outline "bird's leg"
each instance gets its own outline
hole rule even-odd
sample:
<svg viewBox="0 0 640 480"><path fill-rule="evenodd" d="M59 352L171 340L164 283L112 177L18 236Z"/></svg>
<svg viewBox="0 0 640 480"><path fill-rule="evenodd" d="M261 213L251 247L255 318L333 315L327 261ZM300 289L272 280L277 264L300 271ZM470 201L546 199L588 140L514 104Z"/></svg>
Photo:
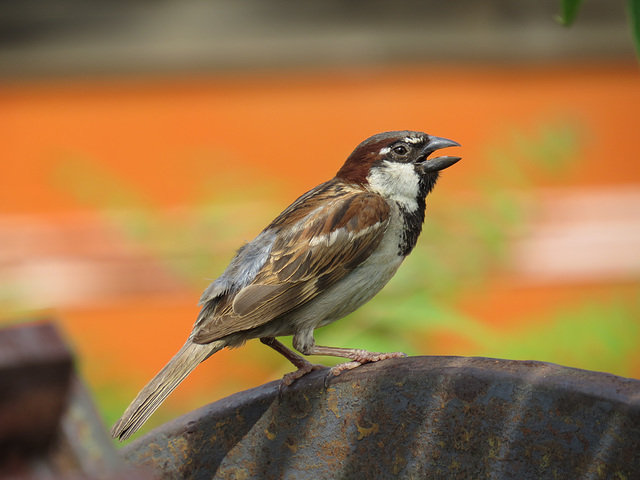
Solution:
<svg viewBox="0 0 640 480"><path fill-rule="evenodd" d="M293 336L293 347L305 355L316 355L333 356L350 359L352 361L337 365L331 368L329 373L337 377L341 372L352 369L365 363L369 363L392 358L399 358L408 356L404 353L400 352L383 353L366 351L368 350L346 348L321 346L315 345L315 341L312 330L299 332Z"/></svg>
<svg viewBox="0 0 640 480"><path fill-rule="evenodd" d="M259 340L264 344L272 348L282 355L294 365L297 369L296 371L288 373L283 377L282 382L285 386L291 385L292 382L312 371L327 368L323 365L317 364L313 364L289 348L273 337L263 337Z"/></svg>

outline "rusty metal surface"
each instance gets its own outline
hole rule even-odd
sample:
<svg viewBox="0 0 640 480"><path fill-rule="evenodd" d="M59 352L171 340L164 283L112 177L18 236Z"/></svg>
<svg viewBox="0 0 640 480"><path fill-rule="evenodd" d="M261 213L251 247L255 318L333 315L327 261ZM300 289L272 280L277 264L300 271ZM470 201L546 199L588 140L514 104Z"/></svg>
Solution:
<svg viewBox="0 0 640 480"><path fill-rule="evenodd" d="M151 480L152 476L147 471L126 469L121 457L117 454L87 391L74 372L72 354L54 324L45 320L35 323L14 325L0 330L0 479L49 480L77 479L126 480Z"/></svg>
<svg viewBox="0 0 640 480"><path fill-rule="evenodd" d="M467 479L472 478L509 479L627 479L640 478L640 381L544 363L456 357L412 357L363 366L332 379L327 389L324 385L324 371L313 372L279 392L277 381L237 394L194 411L160 427L120 450L128 463L153 469L159 478L227 479L276 478L307 479L342 478L354 479L395 478Z"/></svg>
<svg viewBox="0 0 640 480"><path fill-rule="evenodd" d="M67 406L59 422L57 437L48 454L48 463L52 465L52 469L60 476L69 476L82 474L86 478L106 478L121 473L125 466L121 458L117 453L93 402L90 394L83 382L74 375L71 381Z"/></svg>
<svg viewBox="0 0 640 480"><path fill-rule="evenodd" d="M0 329L0 463L3 458L13 456L22 457L44 453L54 440L60 418L65 408L69 384L73 370L73 359L64 342L53 325L46 323L27 324Z"/></svg>

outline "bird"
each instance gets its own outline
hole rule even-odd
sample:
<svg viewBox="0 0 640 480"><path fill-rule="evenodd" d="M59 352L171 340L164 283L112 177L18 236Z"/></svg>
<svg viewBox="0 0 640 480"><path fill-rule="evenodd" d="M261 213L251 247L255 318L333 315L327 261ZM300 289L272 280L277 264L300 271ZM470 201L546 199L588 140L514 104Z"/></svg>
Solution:
<svg viewBox="0 0 640 480"><path fill-rule="evenodd" d="M292 336L292 346L303 355L335 356L350 360L332 368L329 373L336 375L365 363L406 356L403 352L381 353L358 349L315 345L314 330L332 323L353 312L374 297L394 275L403 261L415 247L425 219L426 196L433 190L441 171L458 162L462 157L452 156L429 157L438 149L462 146L455 141L416 131L403 130L380 133L367 138L354 149L334 177L300 196L251 241L241 247L221 275L208 286L200 298L201 310L184 345L166 365L141 391L110 430L112 437L123 441L137 431L175 388L203 361L221 349L238 347L255 337L288 359L298 369L283 376L282 383L285 387L311 371L326 367L312 363L280 342L276 337Z"/></svg>

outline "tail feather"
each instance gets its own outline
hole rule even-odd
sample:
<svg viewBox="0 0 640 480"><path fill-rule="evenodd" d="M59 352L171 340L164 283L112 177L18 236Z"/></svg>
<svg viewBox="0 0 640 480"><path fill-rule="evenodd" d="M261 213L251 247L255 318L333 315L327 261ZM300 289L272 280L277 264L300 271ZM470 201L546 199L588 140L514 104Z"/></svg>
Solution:
<svg viewBox="0 0 640 480"><path fill-rule="evenodd" d="M139 429L166 398L200 363L214 353L224 347L224 342L214 342L207 344L195 344L189 340L167 364L141 391L112 428L110 433L113 438L118 438L122 441L128 438Z"/></svg>

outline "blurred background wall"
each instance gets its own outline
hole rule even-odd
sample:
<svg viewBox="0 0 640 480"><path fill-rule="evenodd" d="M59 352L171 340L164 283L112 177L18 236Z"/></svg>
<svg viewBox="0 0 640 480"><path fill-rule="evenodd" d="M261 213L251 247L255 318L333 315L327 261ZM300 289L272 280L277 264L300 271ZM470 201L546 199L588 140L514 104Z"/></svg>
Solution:
<svg viewBox="0 0 640 480"><path fill-rule="evenodd" d="M428 204L427 225L417 248L386 289L359 312L318 332L318 343L406 353L486 356L539 360L640 378L640 166L637 143L640 120L640 76L623 4L586 1L574 26L567 30L553 20L560 8L556 1L326 1L136 1L16 0L0 3L0 317L3 323L49 315L58 321L78 354L80 369L97 398L107 423L113 422L143 384L174 354L190 331L201 291L220 273L242 241L249 240L298 195L332 176L352 149L367 136L386 130L417 129L461 142L462 161L444 174ZM221 352L201 366L149 422L149 427L234 392L278 378L292 367L256 341L239 350Z"/></svg>

